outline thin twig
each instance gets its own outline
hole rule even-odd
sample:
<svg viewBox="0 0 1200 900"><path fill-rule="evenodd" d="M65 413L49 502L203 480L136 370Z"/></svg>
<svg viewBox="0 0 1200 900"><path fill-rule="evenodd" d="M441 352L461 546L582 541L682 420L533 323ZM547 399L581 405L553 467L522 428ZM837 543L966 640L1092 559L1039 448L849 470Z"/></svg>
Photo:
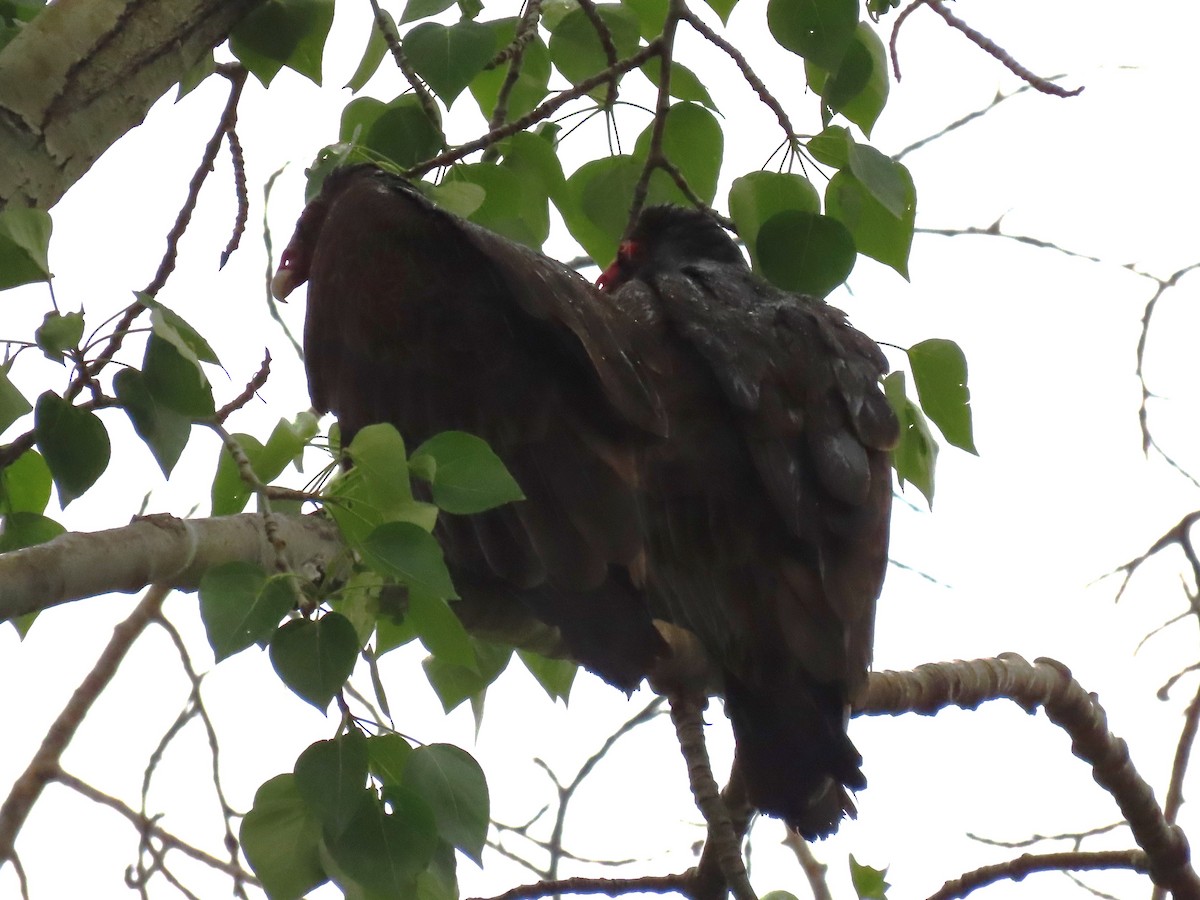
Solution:
<svg viewBox="0 0 1200 900"><path fill-rule="evenodd" d="M376 24L397 66L414 92L422 109L429 120L437 129L443 148L446 146L445 137L439 125L441 118L436 102L418 74L413 68L404 51L400 37L393 22L382 9L378 0L369 0Z"/></svg>
<svg viewBox="0 0 1200 900"><path fill-rule="evenodd" d="M1144 873L1149 871L1149 862L1146 854L1138 850L1071 852L1040 854L1026 854L1006 862L982 867L945 883L942 888L930 896L927 900L957 900L984 886L1006 879L1018 881L1033 873L1050 871L1128 869Z"/></svg>
<svg viewBox="0 0 1200 900"><path fill-rule="evenodd" d="M723 38L685 7L681 12L679 18L687 23L706 39L727 54L738 67L747 83L751 86L764 104L774 113L781 128L785 134L787 143L795 153L800 142L785 111L779 101L773 96L759 76L757 76L740 50Z"/></svg>
<svg viewBox="0 0 1200 900"><path fill-rule="evenodd" d="M233 231L226 247L221 254L219 268L223 268L239 245L247 224L249 215L249 203L244 154L235 126L231 124L226 133L230 151L237 203L237 212Z"/></svg>
<svg viewBox="0 0 1200 900"><path fill-rule="evenodd" d="M502 126L507 118L509 99L520 77L526 48L536 33L541 7L541 0L527 0L524 12L517 24L513 42L510 46L509 66L498 94L489 123L489 130L494 130ZM484 153L483 161L488 162L495 157L488 157L495 152L495 144Z"/></svg>
<svg viewBox="0 0 1200 900"><path fill-rule="evenodd" d="M812 852L810 845L798 832L788 828L783 844L793 851L805 875L813 895L814 900L833 900L826 878L828 866L818 860Z"/></svg>
<svg viewBox="0 0 1200 900"><path fill-rule="evenodd" d="M618 55L611 31L600 14L594 0L577 0L580 8L596 33L606 58L607 70L611 72L614 68L618 59ZM617 74L611 74L608 80L608 86L603 106L607 109L611 108L616 98L617 82ZM664 28L664 43L669 46L669 41L666 37Z"/></svg>
<svg viewBox="0 0 1200 900"><path fill-rule="evenodd" d="M216 412L214 417L217 422L223 424L232 413L246 405L255 394L259 390L264 386L270 374L271 355L267 348L262 365L249 382L244 390L236 397Z"/></svg>
<svg viewBox="0 0 1200 900"><path fill-rule="evenodd" d="M92 669L76 689L62 711L48 729L39 748L23 773L19 776L0 810L0 862L9 860L13 853L15 840L31 810L47 783L59 776L61 758L89 710L114 676L132 645L153 620L171 588L152 584L131 614L114 628L113 635Z"/></svg>
<svg viewBox="0 0 1200 900"><path fill-rule="evenodd" d="M556 111L570 101L586 95L594 88L604 83L613 75L628 72L660 54L662 46L661 38L656 38L630 56L617 62L615 66L580 82L570 89L543 103L527 114L474 140L449 149L423 162L419 163L402 173L405 178L415 179L435 169L452 164L507 137L527 129L531 126L550 117Z"/></svg>
<svg viewBox="0 0 1200 900"><path fill-rule="evenodd" d="M644 892L657 893L680 892L687 884L687 873L660 876L648 876L629 878L593 878L579 877L540 882L516 887L489 900L524 900L560 894L589 894L598 893L613 896L626 893Z"/></svg>

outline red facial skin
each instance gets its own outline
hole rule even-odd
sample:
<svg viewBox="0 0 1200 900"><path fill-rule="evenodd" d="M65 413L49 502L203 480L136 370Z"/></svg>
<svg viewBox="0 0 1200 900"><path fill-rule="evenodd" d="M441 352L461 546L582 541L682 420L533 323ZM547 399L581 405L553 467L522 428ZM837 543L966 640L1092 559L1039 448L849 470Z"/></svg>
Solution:
<svg viewBox="0 0 1200 900"><path fill-rule="evenodd" d="M632 269L640 253L640 246L635 241L623 241L619 246L617 257L609 267L602 272L596 282L597 287L604 291L614 290L622 284Z"/></svg>

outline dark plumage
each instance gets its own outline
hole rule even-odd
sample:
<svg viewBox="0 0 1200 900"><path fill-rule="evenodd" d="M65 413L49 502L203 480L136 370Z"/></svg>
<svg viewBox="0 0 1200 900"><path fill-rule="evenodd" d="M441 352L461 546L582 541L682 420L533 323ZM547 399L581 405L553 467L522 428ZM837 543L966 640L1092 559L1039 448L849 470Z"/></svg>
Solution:
<svg viewBox="0 0 1200 900"><path fill-rule="evenodd" d="M885 566L891 492L888 456L898 428L876 382L887 366L878 348L820 300L781 292L753 275L726 234L701 214L668 207L649 209L598 291L560 264L436 208L406 183L368 167L335 172L301 218L276 280L277 294L310 280L305 345L313 405L338 414L344 441L369 422L392 421L412 444L451 427L485 437L516 477L528 499L475 517L440 516L438 531L468 618L526 617L554 625L572 656L626 690L652 670L665 650L650 615L694 631L718 668L752 803L811 837L829 834L852 805L844 789L863 787L859 756L844 732L850 694L863 683L870 660L874 609Z"/></svg>
<svg viewBox="0 0 1200 900"><path fill-rule="evenodd" d="M694 631L723 672L726 701L751 802L811 837L828 835L853 807L845 788L862 789L861 757L844 733L851 695L865 680L871 657L875 605L886 569L891 493L889 450L898 438L898 424L877 383L888 364L876 344L848 324L844 313L815 298L783 292L751 273L737 247L716 223L697 211L658 206L647 210L601 283L616 303L654 332L638 334L644 362L656 375L669 432L642 455L640 496L649 547L649 591L655 614Z"/></svg>

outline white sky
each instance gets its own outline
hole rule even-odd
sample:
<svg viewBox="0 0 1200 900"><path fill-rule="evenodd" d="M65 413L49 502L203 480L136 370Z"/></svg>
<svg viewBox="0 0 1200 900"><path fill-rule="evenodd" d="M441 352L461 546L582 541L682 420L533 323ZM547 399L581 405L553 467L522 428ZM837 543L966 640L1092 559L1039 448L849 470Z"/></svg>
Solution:
<svg viewBox="0 0 1200 900"><path fill-rule="evenodd" d="M1004 215L1004 227L1112 261L1101 265L991 238L917 237L911 258L912 284L862 258L838 302L874 338L902 346L934 336L957 340L968 356L979 459L943 448L933 515L896 505L892 556L937 578L939 585L893 568L878 610L877 669L1008 651L1061 659L1101 698L1140 770L1163 795L1183 707L1196 685L1186 678L1167 704L1153 698L1162 681L1196 659L1193 625L1184 622L1133 655L1141 636L1184 608L1177 556L1151 564L1116 607L1113 581L1091 582L1141 551L1199 501L1195 488L1140 451L1134 355L1142 309L1155 285L1120 268L1126 262L1163 277L1200 257L1195 215L1200 189L1192 160L1195 8L1185 3L1079 4L964 0L955 11L1036 71L1088 87L1073 101L1025 93L976 123L906 158L918 188L919 227L986 226ZM860 818L815 850L829 865L835 896L851 896L844 856L889 869L893 898L921 898L964 870L1010 855L966 840L965 831L1011 840L1108 824L1120 815L1057 730L1007 704L925 718L857 720L852 727L870 785L859 798ZM368 27L365 10L341 3L328 50L323 90L285 70L269 93L250 83L240 110L252 201L250 231L224 272L214 269L234 216L228 164L223 156L203 195L176 274L160 298L206 334L231 374L211 373L220 403L239 392L269 344L276 363L262 400L229 423L263 437L276 419L307 407L302 370L264 311L261 184L286 162L270 212L277 248L285 242L302 203L302 170L318 147L336 138L337 118ZM150 280L191 174L226 98L225 82L213 79L181 103L160 102L145 123L113 148L56 208L51 257L61 309L85 309L94 326ZM516 665L492 690L478 743L465 707L445 719L410 652L386 657L384 675L398 725L422 739L456 741L478 756L488 774L496 817L521 822L552 798L530 757L539 754L566 779L612 728L642 706L581 674L569 710L552 706ZM668 725L662 721L623 741L576 799L566 846L580 855L643 858L626 872L667 873L691 865L690 845L700 836ZM5 722L0 784L9 785L134 598L120 596L78 603L46 613L22 645L9 628L0 633L0 721ZM186 686L163 635L151 633L140 642L65 757L66 769L135 804L144 760L186 699ZM235 807L248 808L254 789L335 727L279 685L265 656L251 650L211 671L205 693L220 724L227 791ZM891 153L1019 85L1017 79L926 10L910 18L899 38L903 73L873 137L877 147ZM35 897L126 897L121 873L135 852L136 835L114 815L53 787L35 809L18 844ZM108 473L60 519L81 530L117 526L137 512L148 490L150 511L205 514L216 440L198 429L169 487L119 411L104 414L117 450ZM1198 276L1189 276L1160 302L1148 349L1153 428L1170 454L1200 471L1194 424L1198 396L1191 366ZM166 828L216 848L220 834L196 725L168 754L151 802ZM731 178L761 164L777 141L770 116L720 60L693 64L731 124L721 199ZM753 63L805 132L819 128L795 56L751 49ZM755 829L753 875L757 890L807 891L773 821ZM492 853L483 872L462 861L463 897L497 893L532 878ZM48 307L45 291L30 288L4 295L4 336L26 335ZM65 373L27 353L14 373L29 395L65 383ZM204 667L211 663L191 595L167 602ZM1059 875L987 889L996 898L1075 890ZM472 137L483 123L464 93L450 121L451 140ZM1145 881L1115 874L1087 879L1120 896L1149 892ZM714 706L710 742L716 765L728 765L727 724ZM731 23L743 35L760 26L763 3L743 0ZM567 158L586 159L604 135L598 123L574 137ZM400 89L388 71L365 90L386 101ZM578 252L560 230L547 249L564 258ZM196 876L202 896L220 896L227 882ZM621 132L629 146L647 118L634 112ZM11 869L0 873L0 897L16 896ZM298 334L304 304L293 302L285 313ZM1095 849L1132 845L1120 835L1088 844ZM1200 827L1194 806L1184 806L1182 824Z"/></svg>

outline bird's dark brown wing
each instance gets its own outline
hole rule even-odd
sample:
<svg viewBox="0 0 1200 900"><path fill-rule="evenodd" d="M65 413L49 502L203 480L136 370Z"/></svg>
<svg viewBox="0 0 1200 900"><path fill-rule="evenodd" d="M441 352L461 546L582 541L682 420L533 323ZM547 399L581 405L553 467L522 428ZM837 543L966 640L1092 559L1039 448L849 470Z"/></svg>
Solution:
<svg viewBox="0 0 1200 900"><path fill-rule="evenodd" d="M870 660L875 606L885 565L891 489L888 449L896 439L896 422L877 384L887 364L873 342L850 327L841 313L817 300L778 292L738 264L699 261L661 268L614 291L614 302L657 312L661 337L657 355L646 352L646 370L661 372L677 394L668 397L670 434L646 453L642 497L650 537L651 583L659 614L695 632L725 671L725 694L751 799L760 809L780 816L809 836L828 835L851 804L842 786L861 788L860 758L845 734L848 697L864 680Z"/></svg>
<svg viewBox="0 0 1200 900"><path fill-rule="evenodd" d="M515 596L534 616L558 628L577 659L626 690L636 685L663 647L640 594L644 545L636 503L636 444L659 425L658 401L624 349L623 321L595 299L595 291L573 272L529 250L437 209L407 184L368 167L335 173L310 209L320 226L302 220L288 253L305 262L309 285L305 346L311 396L317 409L337 414L345 443L367 423L392 422L412 446L443 430L463 430L484 438L510 469L528 499L472 517L441 515L436 530L464 601L488 604L495 595Z"/></svg>

